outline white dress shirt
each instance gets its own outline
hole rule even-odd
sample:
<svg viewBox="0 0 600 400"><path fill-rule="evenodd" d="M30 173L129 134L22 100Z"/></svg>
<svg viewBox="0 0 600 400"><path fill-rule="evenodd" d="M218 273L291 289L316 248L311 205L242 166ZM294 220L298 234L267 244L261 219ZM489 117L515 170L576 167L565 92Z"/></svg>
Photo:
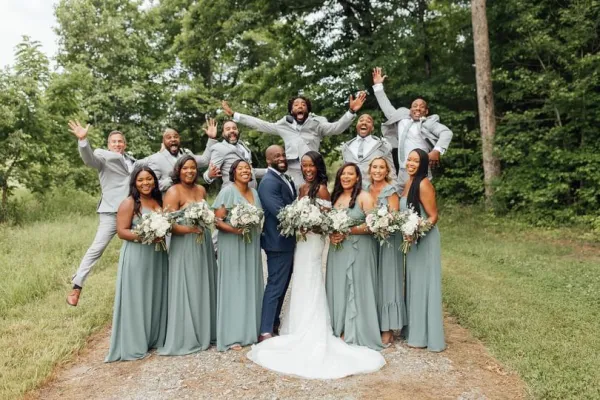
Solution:
<svg viewBox="0 0 600 400"><path fill-rule="evenodd" d="M363 150L363 157L371 151L373 147L378 143L370 134L364 138L357 134L357 137L348 147L351 152L358 158L358 152L361 141L364 141Z"/></svg>

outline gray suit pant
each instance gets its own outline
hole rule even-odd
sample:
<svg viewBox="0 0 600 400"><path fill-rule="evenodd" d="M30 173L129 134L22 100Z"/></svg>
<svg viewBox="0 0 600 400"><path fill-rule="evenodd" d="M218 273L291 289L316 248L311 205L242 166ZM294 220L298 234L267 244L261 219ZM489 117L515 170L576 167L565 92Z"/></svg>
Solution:
<svg viewBox="0 0 600 400"><path fill-rule="evenodd" d="M104 251L116 233L116 213L99 213L99 223L95 238L85 254L76 273L72 279L72 283L82 287L86 279L92 268L102 255Z"/></svg>
<svg viewBox="0 0 600 400"><path fill-rule="evenodd" d="M296 190L299 190L300 186L304 184L305 183L302 175L300 162L297 160L287 160L288 162L288 169L286 173L292 177Z"/></svg>

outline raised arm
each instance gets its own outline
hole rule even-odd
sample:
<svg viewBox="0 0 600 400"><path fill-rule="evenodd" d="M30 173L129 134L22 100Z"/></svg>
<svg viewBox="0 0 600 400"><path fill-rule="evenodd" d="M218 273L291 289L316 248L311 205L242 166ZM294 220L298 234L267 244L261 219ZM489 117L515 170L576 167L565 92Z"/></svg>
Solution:
<svg viewBox="0 0 600 400"><path fill-rule="evenodd" d="M105 160L102 156L101 152L95 152L88 141L87 136L90 125L88 124L85 128L77 121L69 121L68 124L71 131L78 139L78 147L80 155L85 165L99 170L103 167Z"/></svg>
<svg viewBox="0 0 600 400"><path fill-rule="evenodd" d="M349 109L337 122L327 122L324 118L319 121L318 130L320 135L325 136L337 135L346 131L350 126L355 117L357 112L361 109L366 99L366 92L360 92L356 98L351 94L349 98Z"/></svg>
<svg viewBox="0 0 600 400"><path fill-rule="evenodd" d="M374 94L378 102L379 106L387 119L391 119L393 114L397 109L392 105L384 91L383 84L384 81L387 76L382 74L382 71L380 67L377 67L373 69L372 77L373 75L373 88Z"/></svg>
<svg viewBox="0 0 600 400"><path fill-rule="evenodd" d="M236 112L233 111L226 101L222 100L222 107L224 111L228 116L232 117L234 121L258 131L263 133L275 135L279 135L277 124L265 121L258 118Z"/></svg>
<svg viewBox="0 0 600 400"><path fill-rule="evenodd" d="M205 149L202 155L194 155L196 161L199 168L203 169L208 167L210 162L212 146L219 142L216 140L217 134L217 122L213 119L209 119L207 122L207 127L203 129L209 138L206 145Z"/></svg>

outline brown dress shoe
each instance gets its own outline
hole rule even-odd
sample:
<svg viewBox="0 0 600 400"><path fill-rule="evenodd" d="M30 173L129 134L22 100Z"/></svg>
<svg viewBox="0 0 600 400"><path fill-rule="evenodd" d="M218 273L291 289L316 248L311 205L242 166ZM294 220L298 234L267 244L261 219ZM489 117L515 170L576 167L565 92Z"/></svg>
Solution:
<svg viewBox="0 0 600 400"><path fill-rule="evenodd" d="M263 334L258 337L258 343L261 343L263 341L274 337L273 334L269 333L265 333L267 334Z"/></svg>
<svg viewBox="0 0 600 400"><path fill-rule="evenodd" d="M77 306L81 291L81 289L73 289L69 295L68 295L66 300L69 305L73 306Z"/></svg>

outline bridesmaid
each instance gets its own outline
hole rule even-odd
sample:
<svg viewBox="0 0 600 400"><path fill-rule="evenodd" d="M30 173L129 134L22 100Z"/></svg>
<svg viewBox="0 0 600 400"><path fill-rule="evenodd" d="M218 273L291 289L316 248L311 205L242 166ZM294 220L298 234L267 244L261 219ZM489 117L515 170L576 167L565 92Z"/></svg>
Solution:
<svg viewBox="0 0 600 400"><path fill-rule="evenodd" d="M438 228L434 226L417 244L413 244L406 258L407 277L406 282L407 298L406 302L408 322L407 344L412 347L428 348L428 350L437 352L445 350L443 322L441 282L440 236ZM414 149L407 158L406 167L409 178L402 194L401 203L401 210L412 206L418 214L427 219L434 225L438 222L438 214L434 188L427 176L429 163L428 154L420 149Z"/></svg>
<svg viewBox="0 0 600 400"><path fill-rule="evenodd" d="M165 345L157 351L162 355L184 355L207 349L216 339L216 263L210 230L203 230L197 227L174 223L169 251L168 318ZM202 186L196 185L198 166L193 156L185 155L176 162L172 176L173 185L168 189L164 199L165 209L172 211L183 210L188 204L205 201L206 191ZM196 242L199 235L205 237L202 243Z"/></svg>
<svg viewBox="0 0 600 400"><path fill-rule="evenodd" d="M402 235L398 233L391 236L386 244L379 246L378 269L378 312L382 342L387 347L393 343L393 330L401 330L406 323L406 310L404 302L404 292L403 255L400 249L402 244ZM369 192L377 207L387 205L390 211L398 211L400 200L395 188L391 183L390 171L391 167L383 157L376 157L369 163L369 172L371 184L369 188Z"/></svg>
<svg viewBox="0 0 600 400"><path fill-rule="evenodd" d="M161 346L165 340L167 311L168 257L166 251L156 251L155 246L138 243L139 237L131 231L139 221L142 214L161 209L162 199L155 173L148 166L137 166L131 174L129 196L120 204L117 214L117 235L124 241L121 249L118 269L110 348L105 362L139 359L145 357L150 349Z"/></svg>
<svg viewBox="0 0 600 400"><path fill-rule="evenodd" d="M362 190L362 178L358 166L353 163L346 163L337 171L332 198L333 207L337 209L346 209L349 215L355 222L349 235L339 234L331 234L327 261L326 282L326 290L334 334L343 338L347 343L365 346L378 351L383 348L380 334L377 307L377 246L365 224L365 213L373 208L373 201L368 192ZM343 243L342 249L336 250L333 245Z"/></svg>
<svg viewBox="0 0 600 400"><path fill-rule="evenodd" d="M213 204L218 232L218 246L217 321L217 350L224 351L228 349L241 350L242 346L249 345L257 342L260 327L262 299L264 290L264 283L260 242L260 230L256 228L252 235L252 243L245 243L243 239L242 230L232 227L228 222L228 213L235 205L245 202L262 209L257 191L248 185L252 178L251 166L245 161L238 160L231 166L229 174L230 180L233 184L222 189Z"/></svg>

